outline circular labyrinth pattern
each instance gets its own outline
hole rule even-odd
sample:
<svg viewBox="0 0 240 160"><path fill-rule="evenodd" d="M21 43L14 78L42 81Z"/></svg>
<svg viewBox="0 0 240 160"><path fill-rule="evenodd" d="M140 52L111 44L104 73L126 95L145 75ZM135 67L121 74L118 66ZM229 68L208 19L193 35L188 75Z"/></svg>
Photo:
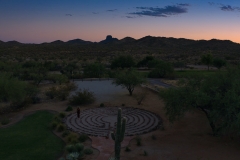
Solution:
<svg viewBox="0 0 240 160"><path fill-rule="evenodd" d="M103 107L101 108L97 108L89 109L82 111L81 110L80 118L77 118L77 114L75 113L71 114L64 119L65 122L69 129L75 132L79 133L83 133L92 136L109 136L110 131L114 131L116 129L117 117L118 107ZM145 110L134 108L129 107L126 107L122 108L122 117L126 117L127 121L126 125L125 136L130 136L134 135L143 134L157 129L161 126L162 122L159 116L151 112Z"/></svg>

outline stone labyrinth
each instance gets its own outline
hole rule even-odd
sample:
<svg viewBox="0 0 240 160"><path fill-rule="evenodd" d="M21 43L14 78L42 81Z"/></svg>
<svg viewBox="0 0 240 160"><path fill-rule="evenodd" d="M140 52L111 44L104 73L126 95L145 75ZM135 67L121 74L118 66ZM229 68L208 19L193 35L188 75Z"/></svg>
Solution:
<svg viewBox="0 0 240 160"><path fill-rule="evenodd" d="M90 136L109 136L110 131L114 131L116 128L117 117L118 107L104 107L100 108L97 108L89 109L82 111L81 110L80 118L77 118L77 114L75 113L71 114L64 119L65 122L69 129L73 131L79 133L83 134L82 133L86 134ZM157 115L151 112L144 110L136 108L126 107L121 107L122 109L122 117L126 117L127 121L126 126L125 136L129 136L143 134L157 129L161 126L162 122L160 117Z"/></svg>

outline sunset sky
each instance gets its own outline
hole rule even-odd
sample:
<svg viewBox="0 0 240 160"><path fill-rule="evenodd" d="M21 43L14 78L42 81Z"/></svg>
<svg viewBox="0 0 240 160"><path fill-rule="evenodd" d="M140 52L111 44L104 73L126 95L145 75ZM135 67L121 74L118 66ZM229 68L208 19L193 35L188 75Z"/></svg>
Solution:
<svg viewBox="0 0 240 160"><path fill-rule="evenodd" d="M169 37L196 39L216 39L229 40L240 43L240 0L199 0L197 1L189 0L102 0L0 0L0 40L5 41L15 40L24 43L35 43L50 42L56 40L68 41L77 38L90 41L97 42L105 39L106 35L111 35L116 38L121 39L128 36L138 39L148 35L152 36Z"/></svg>

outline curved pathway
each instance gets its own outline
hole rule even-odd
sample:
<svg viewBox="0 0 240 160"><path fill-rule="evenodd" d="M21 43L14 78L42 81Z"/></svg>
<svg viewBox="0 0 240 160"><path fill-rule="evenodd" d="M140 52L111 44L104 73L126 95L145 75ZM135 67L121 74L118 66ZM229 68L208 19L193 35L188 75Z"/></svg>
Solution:
<svg viewBox="0 0 240 160"><path fill-rule="evenodd" d="M80 118L78 118L76 113L71 114L65 118L65 122L69 129L75 132L82 134L86 134L90 136L110 137L109 136L110 132L116 130L117 117L118 107L100 107L96 108L93 108L82 111L80 115ZM130 136L142 134L158 129L161 125L162 121L159 116L151 112L141 109L129 107L122 107L122 116L127 118L125 136Z"/></svg>

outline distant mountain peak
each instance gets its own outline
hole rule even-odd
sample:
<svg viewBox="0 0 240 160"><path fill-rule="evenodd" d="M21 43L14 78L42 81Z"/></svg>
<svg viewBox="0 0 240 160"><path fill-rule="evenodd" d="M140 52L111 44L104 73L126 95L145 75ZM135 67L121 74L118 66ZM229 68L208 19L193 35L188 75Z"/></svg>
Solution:
<svg viewBox="0 0 240 160"><path fill-rule="evenodd" d="M113 38L111 35L107 35L105 40L98 42L101 43L109 43L119 41L117 38Z"/></svg>

